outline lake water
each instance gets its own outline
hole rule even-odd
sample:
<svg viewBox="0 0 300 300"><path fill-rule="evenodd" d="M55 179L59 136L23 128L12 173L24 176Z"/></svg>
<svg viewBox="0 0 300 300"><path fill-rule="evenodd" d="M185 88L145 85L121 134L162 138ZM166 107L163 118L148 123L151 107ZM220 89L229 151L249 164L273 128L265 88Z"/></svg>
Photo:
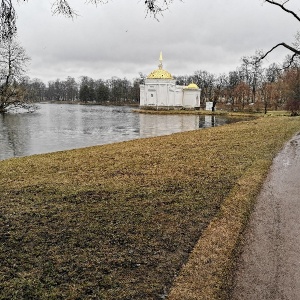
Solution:
<svg viewBox="0 0 300 300"><path fill-rule="evenodd" d="M105 106L75 105L63 104L39 104L40 109L32 113L11 113L3 115L0 114L0 160L16 157L84 147L111 143L140 138L157 136L209 127L222 125L234 121L227 118L218 116L176 115L158 115L134 113L130 107Z"/></svg>

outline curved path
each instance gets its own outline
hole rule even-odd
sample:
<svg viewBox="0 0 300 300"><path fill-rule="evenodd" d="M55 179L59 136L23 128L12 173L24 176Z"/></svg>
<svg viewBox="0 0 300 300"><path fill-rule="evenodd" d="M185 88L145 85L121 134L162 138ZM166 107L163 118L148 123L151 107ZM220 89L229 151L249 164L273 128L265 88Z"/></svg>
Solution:
<svg viewBox="0 0 300 300"><path fill-rule="evenodd" d="M239 262L236 276L235 285L231 299L236 300L274 300L289 299L293 300L300 299L300 133L289 141L284 148L275 158L270 172L259 196L246 233L244 249Z"/></svg>

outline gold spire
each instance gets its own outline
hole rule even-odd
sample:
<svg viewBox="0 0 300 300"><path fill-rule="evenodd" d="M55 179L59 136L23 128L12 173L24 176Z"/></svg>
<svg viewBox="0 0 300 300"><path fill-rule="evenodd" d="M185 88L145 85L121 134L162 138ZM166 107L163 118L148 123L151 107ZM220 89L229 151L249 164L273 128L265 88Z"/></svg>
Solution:
<svg viewBox="0 0 300 300"><path fill-rule="evenodd" d="M162 51L160 52L160 56L159 60L162 61L163 60L162 55Z"/></svg>
<svg viewBox="0 0 300 300"><path fill-rule="evenodd" d="M163 61L162 54L162 50L160 53L159 62L159 66L158 64L159 69L162 69L163 66L162 61Z"/></svg>
<svg viewBox="0 0 300 300"><path fill-rule="evenodd" d="M167 71L163 69L163 67L162 60L163 62L162 50L160 53L159 60L159 64L158 66L159 68L150 73L147 77L149 79L173 79L172 75Z"/></svg>

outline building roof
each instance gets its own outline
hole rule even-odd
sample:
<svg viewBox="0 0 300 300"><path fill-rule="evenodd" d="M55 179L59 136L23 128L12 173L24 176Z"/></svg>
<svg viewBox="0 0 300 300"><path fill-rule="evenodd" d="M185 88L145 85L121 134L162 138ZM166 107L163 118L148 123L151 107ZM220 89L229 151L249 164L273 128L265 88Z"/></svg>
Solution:
<svg viewBox="0 0 300 300"><path fill-rule="evenodd" d="M199 89L199 88L195 83L191 83L185 88L188 89Z"/></svg>
<svg viewBox="0 0 300 300"><path fill-rule="evenodd" d="M162 57L162 52L160 52L159 63L158 68L159 66L159 68L151 72L147 77L149 79L173 79L173 76L167 71L162 68L163 67L162 62L163 58Z"/></svg>
<svg viewBox="0 0 300 300"><path fill-rule="evenodd" d="M162 69L158 69L153 71L147 76L147 78L152 79L173 79L173 76L167 71Z"/></svg>

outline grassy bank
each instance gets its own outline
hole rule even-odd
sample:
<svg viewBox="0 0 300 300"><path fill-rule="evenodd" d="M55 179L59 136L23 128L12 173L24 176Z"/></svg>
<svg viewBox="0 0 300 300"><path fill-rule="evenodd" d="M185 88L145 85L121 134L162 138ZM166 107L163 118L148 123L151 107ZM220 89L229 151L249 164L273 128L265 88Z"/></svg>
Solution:
<svg viewBox="0 0 300 300"><path fill-rule="evenodd" d="M0 162L0 199L1 203L0 222L0 261L0 299L103 299L107 300L144 299L163 299L170 292L169 299L225 299L230 277L236 246L253 201L273 158L285 141L300 129L300 118L268 117L214 128L96 147L9 160Z"/></svg>
<svg viewBox="0 0 300 300"><path fill-rule="evenodd" d="M138 113L149 114L155 114L168 115L172 114L176 115L181 114L204 115L228 116L229 117L259 117L280 116L290 116L292 112L281 110L283 111L269 111L265 114L264 112L250 112L236 111L238 112L223 110L210 111L206 110L183 110L185 109L179 110L164 110L142 109L134 109L133 111Z"/></svg>
<svg viewBox="0 0 300 300"><path fill-rule="evenodd" d="M218 115L222 116L239 117L257 117L263 115L260 113L253 113L237 112L233 112L222 110L211 111L207 110L183 110L185 109L177 110L162 110L142 109L138 109L138 108L133 110L134 112L146 114L155 114L166 115L170 115L174 114L175 115L181 114L202 115Z"/></svg>

